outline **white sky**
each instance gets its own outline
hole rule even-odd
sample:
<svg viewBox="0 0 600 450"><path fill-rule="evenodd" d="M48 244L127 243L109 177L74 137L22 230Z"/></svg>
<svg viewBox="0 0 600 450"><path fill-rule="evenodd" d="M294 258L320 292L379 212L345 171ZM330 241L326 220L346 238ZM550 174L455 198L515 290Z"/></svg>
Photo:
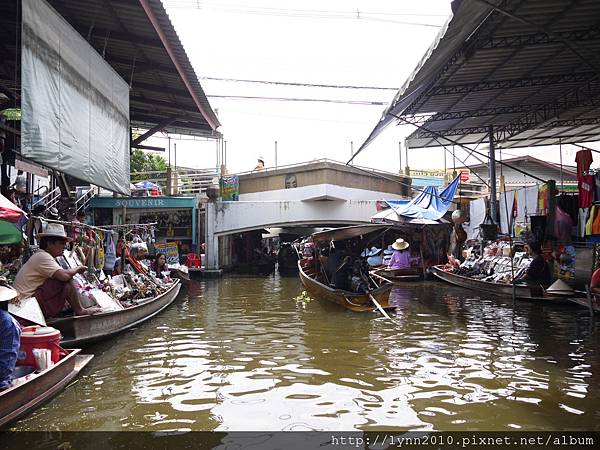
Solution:
<svg viewBox="0 0 600 450"><path fill-rule="evenodd" d="M339 85L400 87L411 73L439 31L437 27L409 25L401 21L442 25L450 11L450 0L303 0L162 0L199 78L212 77ZM277 144L278 166L324 158L346 162L350 156L352 142L356 151L378 121L385 107L331 103L211 98L210 95L229 95L359 100L389 103L395 94L395 90L366 90L279 86L199 79L222 125L220 129L227 143L227 168L230 173L251 170L258 156L263 156L267 166L275 166L275 140ZM398 142L412 131L411 127L390 126L355 159L356 164L395 172L399 169ZM216 166L216 146L214 141L177 141L177 164L185 166L203 168ZM416 149L409 151L410 168L443 168L443 149ZM504 152L504 159L525 153L558 163L558 148L534 148L521 150L510 149ZM563 164L573 164L576 147L563 145ZM167 140L157 138L149 141L149 145L167 146ZM356 10L360 11L361 19L355 19Z"/></svg>

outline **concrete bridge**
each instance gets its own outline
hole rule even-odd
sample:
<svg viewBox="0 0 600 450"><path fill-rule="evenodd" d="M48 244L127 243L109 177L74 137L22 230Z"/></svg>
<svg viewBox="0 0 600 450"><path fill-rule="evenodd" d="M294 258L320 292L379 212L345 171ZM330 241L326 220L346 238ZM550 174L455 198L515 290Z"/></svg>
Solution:
<svg viewBox="0 0 600 450"><path fill-rule="evenodd" d="M230 253L230 235L238 233L272 227L299 226L323 226L348 225L368 222L370 217L376 213L376 200L408 198L410 193L410 178L400 175L359 168L325 160L320 160L309 163L243 174L239 174L239 201L221 201L211 202L206 205L205 229L206 235L206 268L214 270L228 264Z"/></svg>

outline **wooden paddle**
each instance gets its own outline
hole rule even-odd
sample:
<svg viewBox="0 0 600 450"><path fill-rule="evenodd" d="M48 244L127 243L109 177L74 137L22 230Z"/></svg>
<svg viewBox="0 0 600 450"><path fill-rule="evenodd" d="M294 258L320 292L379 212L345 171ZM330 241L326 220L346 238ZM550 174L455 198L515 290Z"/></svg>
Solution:
<svg viewBox="0 0 600 450"><path fill-rule="evenodd" d="M394 322L394 321L387 313L380 304L371 293L367 293L370 299L373 303L384 316L391 321Z"/></svg>

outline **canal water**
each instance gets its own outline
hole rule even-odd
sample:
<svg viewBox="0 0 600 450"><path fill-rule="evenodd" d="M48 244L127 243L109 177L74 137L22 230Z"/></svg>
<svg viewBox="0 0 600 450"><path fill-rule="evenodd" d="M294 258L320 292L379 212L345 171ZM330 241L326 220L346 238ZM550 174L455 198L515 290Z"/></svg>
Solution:
<svg viewBox="0 0 600 450"><path fill-rule="evenodd" d="M589 319L585 308L519 302L514 309L509 299L495 299L438 282L415 283L395 289L393 301L399 306L391 322L374 313L363 314L348 312L336 305L314 300L296 299L303 290L298 278L268 277L227 277L194 283L167 310L134 330L89 348L96 356L77 380L49 403L13 425L16 430L104 430L108 431L231 430L472 430L600 430L600 326Z"/></svg>

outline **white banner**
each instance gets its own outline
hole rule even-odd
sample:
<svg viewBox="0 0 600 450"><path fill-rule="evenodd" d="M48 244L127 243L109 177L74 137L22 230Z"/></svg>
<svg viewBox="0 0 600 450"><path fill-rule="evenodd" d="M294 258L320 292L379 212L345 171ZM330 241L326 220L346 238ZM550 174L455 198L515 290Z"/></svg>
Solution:
<svg viewBox="0 0 600 450"><path fill-rule="evenodd" d="M22 0L22 117L21 124L23 156L77 178L122 194L129 194L130 174L129 147L129 86L71 26L68 22L43 0Z"/></svg>

